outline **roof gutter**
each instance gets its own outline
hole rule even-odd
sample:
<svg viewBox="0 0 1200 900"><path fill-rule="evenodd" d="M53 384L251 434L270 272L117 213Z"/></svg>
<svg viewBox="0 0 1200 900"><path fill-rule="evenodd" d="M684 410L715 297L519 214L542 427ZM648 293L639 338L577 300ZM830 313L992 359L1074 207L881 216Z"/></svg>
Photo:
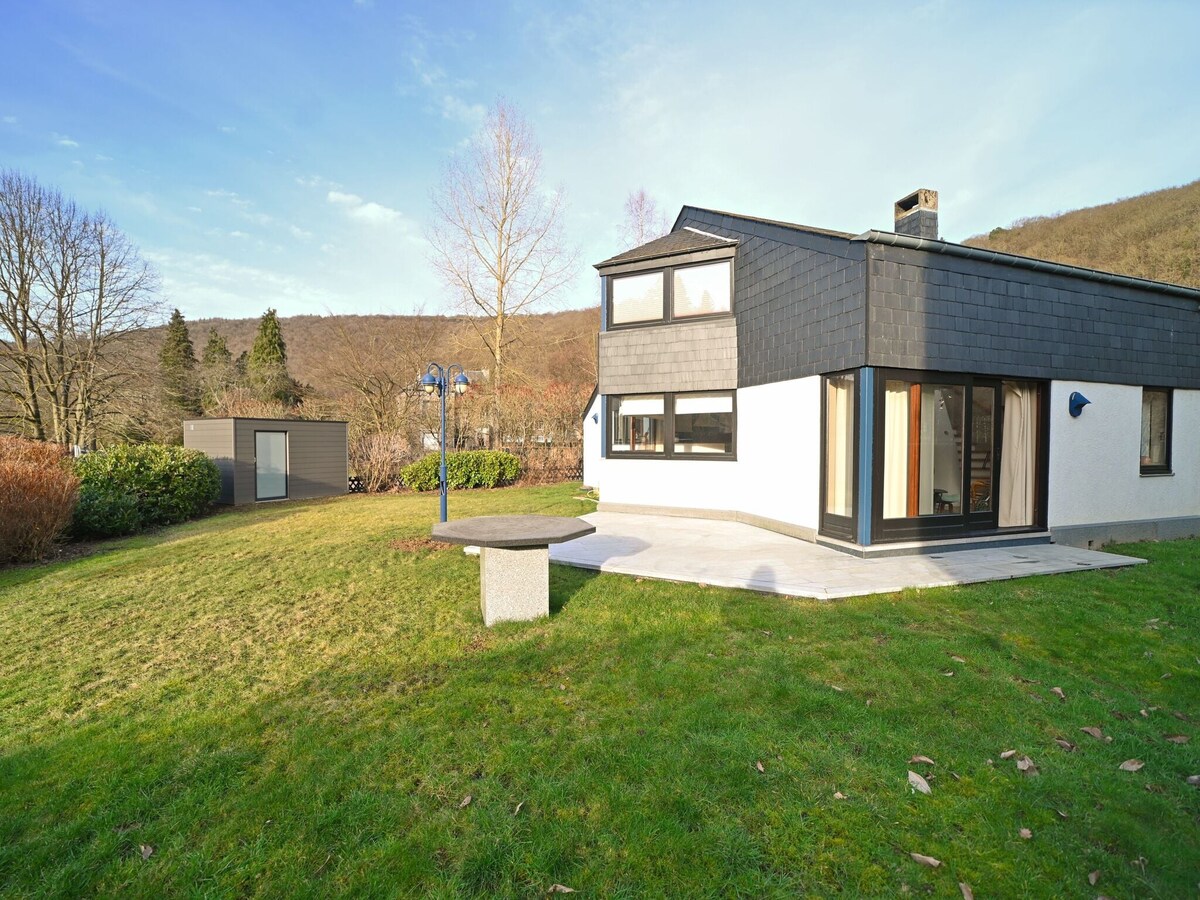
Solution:
<svg viewBox="0 0 1200 900"><path fill-rule="evenodd" d="M1062 264L998 251L985 250L960 244L893 233L870 230L851 239L853 240L875 243L1010 266L1046 273L1086 279L1098 282L1177 296L1200 301L1200 289L1169 283L1111 273L1085 267Z"/></svg>

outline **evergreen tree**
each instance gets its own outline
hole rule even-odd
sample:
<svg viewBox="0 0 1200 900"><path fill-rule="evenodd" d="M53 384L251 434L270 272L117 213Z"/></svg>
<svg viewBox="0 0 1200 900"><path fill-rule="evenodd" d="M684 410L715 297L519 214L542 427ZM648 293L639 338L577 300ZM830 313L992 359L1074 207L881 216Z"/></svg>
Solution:
<svg viewBox="0 0 1200 900"><path fill-rule="evenodd" d="M201 415L202 409L199 400L199 392L195 371L197 363L193 347L185 320L179 310L175 308L167 325L165 339L159 355L159 363L165 397L170 409L182 416Z"/></svg>
<svg viewBox="0 0 1200 900"><path fill-rule="evenodd" d="M224 393L237 384L239 376L225 338L216 331L215 327L211 327L201 358L202 403L206 411L216 406Z"/></svg>
<svg viewBox="0 0 1200 900"><path fill-rule="evenodd" d="M215 369L233 366L233 357L228 347L226 339L218 333L215 327L211 327L202 355L202 365L207 369Z"/></svg>
<svg viewBox="0 0 1200 900"><path fill-rule="evenodd" d="M287 371L287 352L275 309L268 309L261 318L258 331L246 361L246 376L251 387L261 400L278 402L288 405L295 405L300 399L298 386Z"/></svg>

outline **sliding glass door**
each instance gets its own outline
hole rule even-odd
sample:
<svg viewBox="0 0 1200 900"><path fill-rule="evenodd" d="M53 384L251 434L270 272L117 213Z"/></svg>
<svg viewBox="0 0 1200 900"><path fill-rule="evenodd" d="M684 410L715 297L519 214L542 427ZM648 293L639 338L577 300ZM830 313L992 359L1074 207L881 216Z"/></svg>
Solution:
<svg viewBox="0 0 1200 900"><path fill-rule="evenodd" d="M822 534L846 540L856 540L856 493L858 445L856 424L858 413L855 371L826 376L823 380L822 411L823 456L822 465L820 530Z"/></svg>
<svg viewBox="0 0 1200 900"><path fill-rule="evenodd" d="M875 421L875 487L873 533L875 540L915 539L987 532L1007 527L1033 527L1038 521L1039 443L1038 385L979 377L886 370L879 371ZM1013 453L1005 463L1009 446Z"/></svg>

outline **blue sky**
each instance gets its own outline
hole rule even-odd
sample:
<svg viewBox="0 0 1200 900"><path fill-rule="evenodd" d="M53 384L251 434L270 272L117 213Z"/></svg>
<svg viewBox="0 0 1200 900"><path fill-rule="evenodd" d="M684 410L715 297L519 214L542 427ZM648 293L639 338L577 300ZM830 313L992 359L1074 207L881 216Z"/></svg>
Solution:
<svg viewBox="0 0 1200 900"><path fill-rule="evenodd" d="M856 232L891 225L891 202L919 186L940 190L942 236L957 240L1018 218L1090 205L1200 178L1200 3L603 3L532 2L395 3L388 0L204 3L40 0L6 5L6 51L0 55L0 165L17 168L112 216L163 274L165 299L189 316L253 316L272 305L283 314L448 311L452 305L426 261L430 195L446 162L477 129L489 104L502 95L524 112L542 144L547 178L568 194L567 237L580 251L579 275L560 299L564 308L594 304L597 292L592 263L618 251L622 205L629 192L642 186L673 214L688 203Z"/></svg>

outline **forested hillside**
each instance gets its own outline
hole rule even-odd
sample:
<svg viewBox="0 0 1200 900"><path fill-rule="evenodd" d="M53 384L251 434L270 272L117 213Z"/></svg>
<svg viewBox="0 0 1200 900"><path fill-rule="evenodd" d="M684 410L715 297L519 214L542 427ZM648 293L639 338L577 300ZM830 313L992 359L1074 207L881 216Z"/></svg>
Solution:
<svg viewBox="0 0 1200 900"><path fill-rule="evenodd" d="M1110 272L1200 287L1200 179L1191 183L1101 205L1050 216L1028 218L963 241L968 245L1104 270Z"/></svg>

